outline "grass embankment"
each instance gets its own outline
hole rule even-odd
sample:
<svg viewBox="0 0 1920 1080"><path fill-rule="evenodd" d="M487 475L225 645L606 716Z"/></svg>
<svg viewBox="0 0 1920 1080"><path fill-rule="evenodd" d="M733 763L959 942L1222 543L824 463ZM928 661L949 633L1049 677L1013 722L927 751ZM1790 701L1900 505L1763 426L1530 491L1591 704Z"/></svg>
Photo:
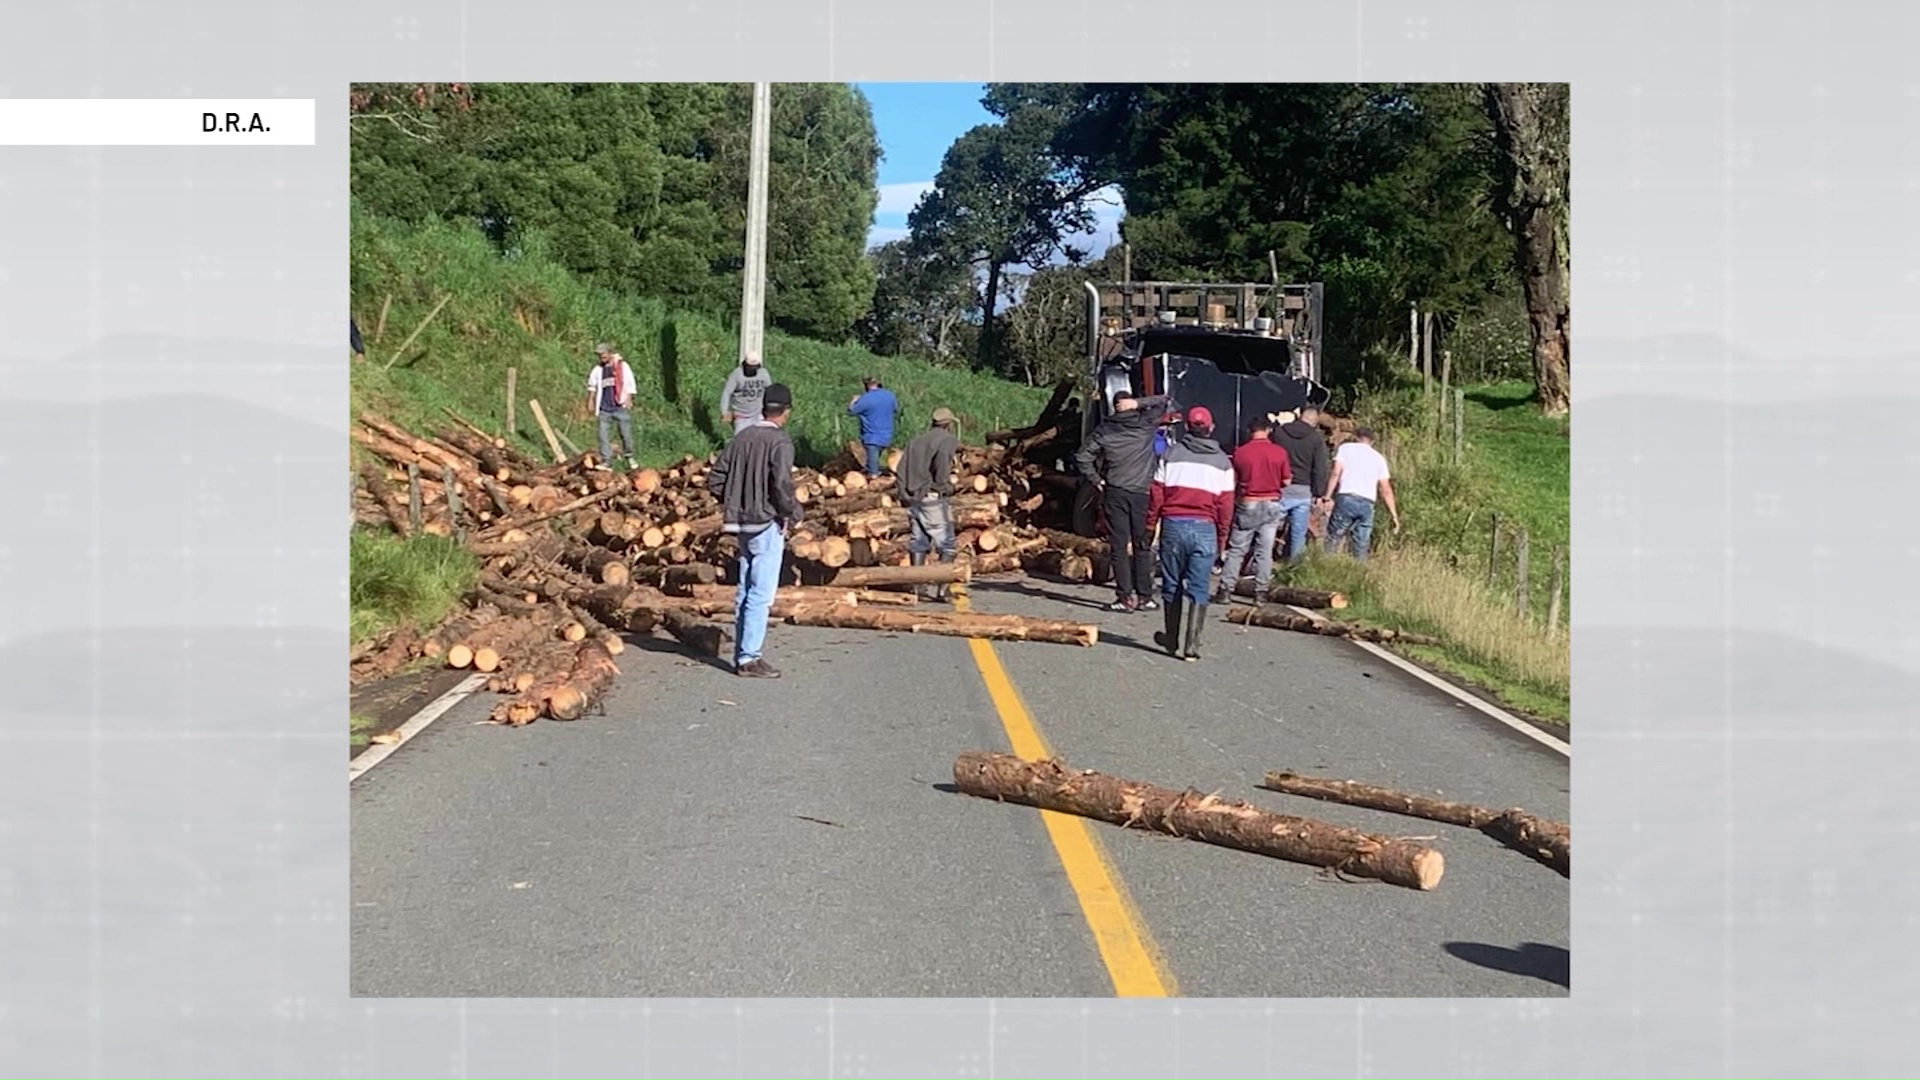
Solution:
<svg viewBox="0 0 1920 1080"><path fill-rule="evenodd" d="M586 402L585 383L596 341L612 341L628 360L637 383L632 413L641 464L660 465L686 454L703 456L724 444L718 395L738 356L738 331L713 319L670 311L657 300L593 287L537 253L503 259L478 233L441 224L415 228L355 213L352 224L352 305L369 353L352 365L351 398L354 413L371 409L413 430L435 431L452 425L449 408L484 428L508 435L523 451L546 461L550 454L528 403L537 399L555 429L582 451L596 449L598 432ZM844 411L864 375L875 374L901 399L895 446L928 424L933 408L944 405L957 413L963 438L1029 422L1046 400L1047 391L915 360L878 357L856 346L835 346L768 331L764 352L768 371L794 390L795 408L789 427L800 465L817 465L858 434L857 422ZM465 587L468 569L442 544L356 536L352 554L353 634L356 643L403 620L436 621ZM506 431L508 369L516 373L515 431ZM395 360L395 354L445 296L450 299Z"/></svg>
<svg viewBox="0 0 1920 1080"><path fill-rule="evenodd" d="M1296 583L1346 592L1352 601L1351 616L1442 638L1442 647L1399 647L1410 657L1478 686L1518 710L1563 723L1570 719L1570 641L1565 590L1555 630L1547 631L1554 548L1565 551L1570 534L1568 421L1542 418L1530 402L1531 387L1520 383L1466 388L1464 460L1452 463L1451 417L1443 427L1424 419L1418 387L1376 391L1357 400L1353 414L1382 432L1405 529L1393 537L1384 507L1377 514L1372 557L1364 566L1347 559L1312 557L1291 575ZM1510 538L1515 527L1526 529L1530 554L1525 615L1518 609L1516 561ZM1504 538L1497 559L1491 556L1491 528L1497 513Z"/></svg>

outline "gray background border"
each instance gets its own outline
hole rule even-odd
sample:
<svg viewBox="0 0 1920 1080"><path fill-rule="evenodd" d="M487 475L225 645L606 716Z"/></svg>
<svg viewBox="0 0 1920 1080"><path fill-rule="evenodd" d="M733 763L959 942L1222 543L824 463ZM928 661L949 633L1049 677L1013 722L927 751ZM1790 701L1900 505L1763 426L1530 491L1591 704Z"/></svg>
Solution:
<svg viewBox="0 0 1920 1080"><path fill-rule="evenodd" d="M1920 282L1920 88L1910 73L1920 16L1894 4L1403 2L1292 4L1220 0L1201 9L1043 1L911 6L894 0L531 5L479 0L199 3L191 15L153 5L88 1L17 9L0 44L0 96L310 96L322 102L315 148L0 148L0 684L8 687L0 740L0 1070L12 1075L497 1076L522 1075L1640 1075L1912 1075L1920 1056L1904 1024L1920 1012L1920 873L1910 781L1920 652L1906 606L1917 556L1911 444L1920 344L1911 313ZM1577 812L1584 848L1572 906L1578 987L1568 1001L373 1002L346 998L348 808L338 755L344 599L346 172L341 96L351 79L1550 79L1575 84L1576 441Z"/></svg>

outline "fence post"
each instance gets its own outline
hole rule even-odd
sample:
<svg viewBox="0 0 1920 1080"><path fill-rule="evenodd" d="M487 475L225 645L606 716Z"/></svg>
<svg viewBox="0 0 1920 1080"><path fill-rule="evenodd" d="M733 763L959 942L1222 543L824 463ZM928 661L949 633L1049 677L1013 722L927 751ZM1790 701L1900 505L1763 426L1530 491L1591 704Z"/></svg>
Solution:
<svg viewBox="0 0 1920 1080"><path fill-rule="evenodd" d="M1528 579L1529 561L1528 538L1525 528L1521 528L1516 531L1515 539L1516 561L1516 590L1515 599L1518 612L1524 618L1529 615Z"/></svg>
<svg viewBox="0 0 1920 1080"><path fill-rule="evenodd" d="M421 481L419 464L409 462L408 469L409 492L408 499L409 521L413 535L418 535L423 527Z"/></svg>
<svg viewBox="0 0 1920 1080"><path fill-rule="evenodd" d="M1556 545L1553 552L1549 605L1547 619L1547 629L1550 635L1557 630L1560 616L1565 572L1565 559L1566 551L1563 547Z"/></svg>
<svg viewBox="0 0 1920 1080"><path fill-rule="evenodd" d="M457 542L464 542L465 538L459 497L456 491L457 478L454 469L449 465L444 468L444 478L445 500L447 505L453 536Z"/></svg>
<svg viewBox="0 0 1920 1080"><path fill-rule="evenodd" d="M1460 465L1464 459L1464 390L1455 387L1453 391L1453 405L1452 460L1455 465Z"/></svg>
<svg viewBox="0 0 1920 1080"><path fill-rule="evenodd" d="M506 411L505 415L506 435L510 439L517 435L516 416L516 399L517 367L508 367L506 378Z"/></svg>
<svg viewBox="0 0 1920 1080"><path fill-rule="evenodd" d="M1500 543L1500 518L1497 512L1490 514L1490 530L1489 559L1487 565L1487 584L1490 589L1496 584L1497 574L1498 555Z"/></svg>

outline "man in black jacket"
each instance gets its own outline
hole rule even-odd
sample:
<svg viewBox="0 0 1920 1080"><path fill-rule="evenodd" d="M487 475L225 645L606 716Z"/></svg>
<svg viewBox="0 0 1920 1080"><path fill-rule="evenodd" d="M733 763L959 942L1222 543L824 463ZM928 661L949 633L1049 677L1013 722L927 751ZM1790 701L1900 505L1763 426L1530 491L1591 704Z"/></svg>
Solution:
<svg viewBox="0 0 1920 1080"><path fill-rule="evenodd" d="M1300 410L1298 419L1286 419L1273 433L1273 440L1287 451L1290 460L1292 481L1281 493L1281 509L1286 521L1286 557L1289 562L1298 563L1305 555L1310 514L1314 504L1332 498L1328 488L1331 466L1326 440L1318 425L1319 409L1309 405Z"/></svg>
<svg viewBox="0 0 1920 1080"><path fill-rule="evenodd" d="M735 433L708 474L708 489L723 502L723 531L735 535L739 550L739 573L736 588L735 673L744 677L779 678L781 673L762 658L766 628L783 561L785 529L802 518L803 511L795 496L792 477L794 448L784 428L790 414L791 390L782 383L767 385L761 401L761 416Z"/></svg>
<svg viewBox="0 0 1920 1080"><path fill-rule="evenodd" d="M1158 459L1154 446L1156 431L1173 404L1168 395L1139 399L1123 394L1115 398L1115 412L1094 430L1076 455L1077 469L1099 488L1109 531L1109 544L1117 598L1109 610L1120 611L1152 610L1159 606L1151 596L1153 583L1151 542L1147 522L1150 493Z"/></svg>

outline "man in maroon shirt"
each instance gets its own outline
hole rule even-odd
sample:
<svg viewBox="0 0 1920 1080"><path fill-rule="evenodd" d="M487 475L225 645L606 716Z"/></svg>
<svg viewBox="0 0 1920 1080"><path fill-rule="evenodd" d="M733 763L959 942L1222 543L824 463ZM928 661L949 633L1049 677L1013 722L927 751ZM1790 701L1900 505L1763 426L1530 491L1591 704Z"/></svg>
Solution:
<svg viewBox="0 0 1920 1080"><path fill-rule="evenodd" d="M1271 581L1272 557L1277 531L1284 517L1281 508L1281 492L1293 481L1289 453L1271 440L1271 422L1263 416L1252 421L1250 437L1232 453L1236 490L1232 526L1225 556L1217 568L1222 572L1214 603L1229 604L1251 545L1253 550L1254 603L1263 603Z"/></svg>

